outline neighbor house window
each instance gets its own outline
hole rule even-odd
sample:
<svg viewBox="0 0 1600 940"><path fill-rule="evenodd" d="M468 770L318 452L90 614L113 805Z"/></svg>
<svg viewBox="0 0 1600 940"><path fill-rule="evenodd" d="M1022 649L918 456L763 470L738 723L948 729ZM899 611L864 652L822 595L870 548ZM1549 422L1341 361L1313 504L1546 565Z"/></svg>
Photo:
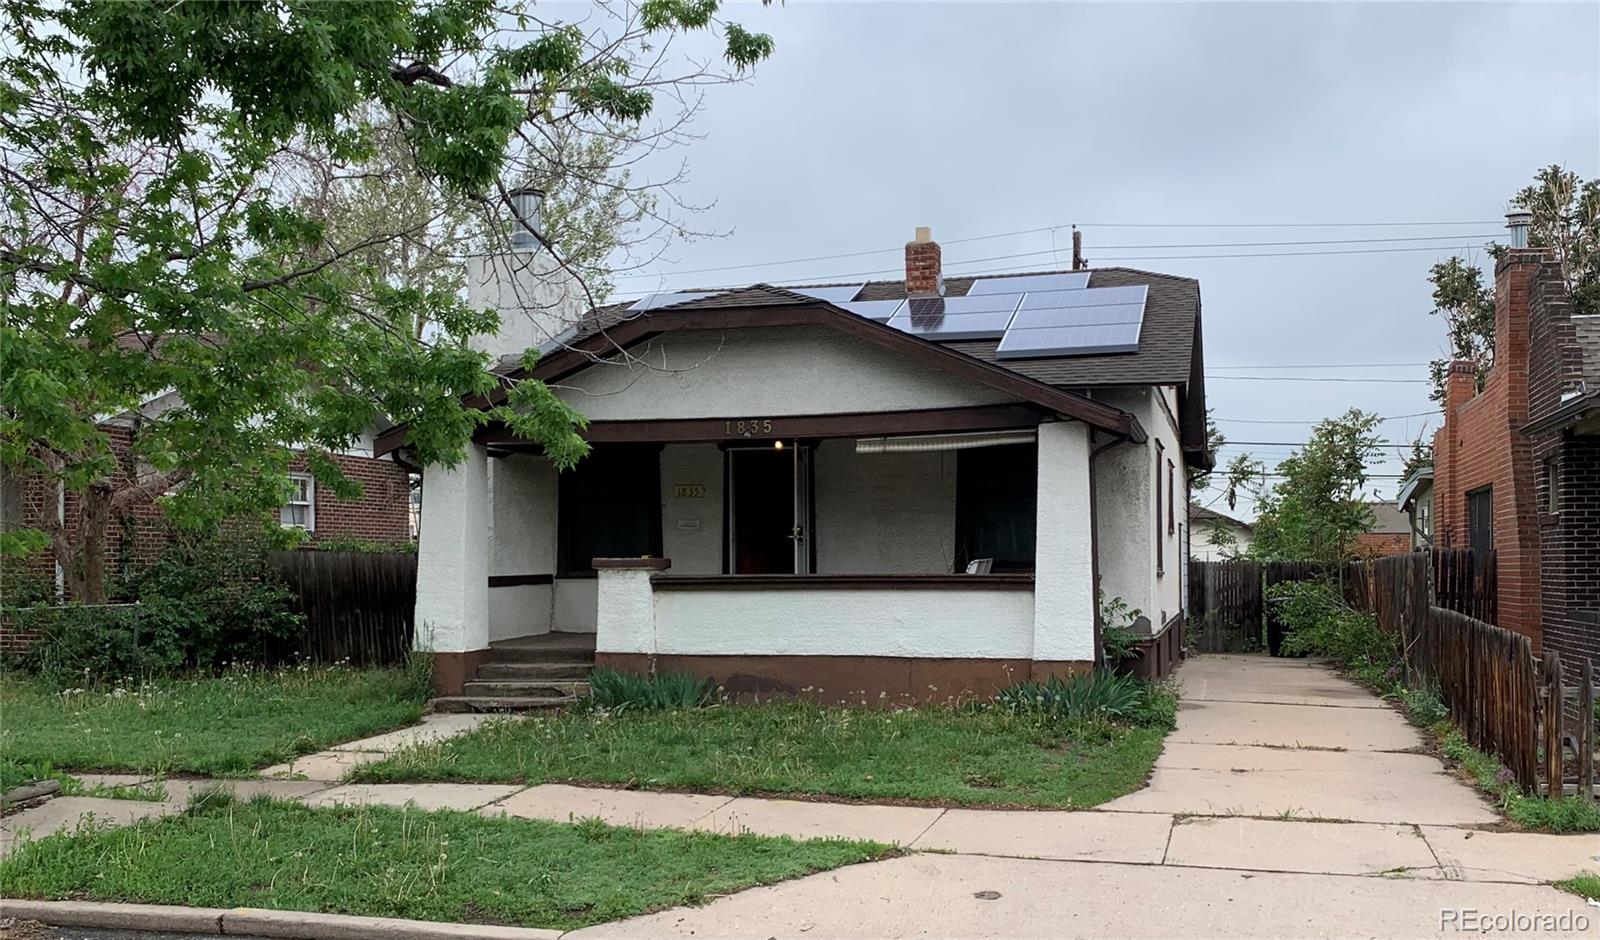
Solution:
<svg viewBox="0 0 1600 940"><path fill-rule="evenodd" d="M1032 443L964 449L957 452L956 496L956 571L962 571L973 559L993 558L993 572L1025 572L1034 570L1037 517L1037 445Z"/></svg>
<svg viewBox="0 0 1600 940"><path fill-rule="evenodd" d="M662 556L662 512L660 474L660 448L655 445L598 445L572 469L561 473L558 482L557 575L592 575L594 557Z"/></svg>
<svg viewBox="0 0 1600 940"><path fill-rule="evenodd" d="M1545 512L1554 514L1560 512L1560 491L1558 467L1556 458L1548 458L1543 463L1543 467L1546 484L1546 499Z"/></svg>
<svg viewBox="0 0 1600 940"><path fill-rule="evenodd" d="M313 477L305 474L290 474L292 494L289 500L280 510L280 521L283 526L302 529L309 531L315 531L315 486Z"/></svg>

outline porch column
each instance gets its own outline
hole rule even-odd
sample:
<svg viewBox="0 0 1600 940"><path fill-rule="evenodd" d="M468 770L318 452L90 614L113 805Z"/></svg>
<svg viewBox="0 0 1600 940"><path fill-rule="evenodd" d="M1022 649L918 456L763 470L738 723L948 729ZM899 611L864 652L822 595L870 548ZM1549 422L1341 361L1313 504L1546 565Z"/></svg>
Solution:
<svg viewBox="0 0 1600 940"><path fill-rule="evenodd" d="M671 567L671 560L664 558L635 557L631 558L595 558L592 563L597 573L597 595L596 665L634 673L654 673L657 652L652 576Z"/></svg>
<svg viewBox="0 0 1600 940"><path fill-rule="evenodd" d="M431 465L424 474L419 538L415 649L433 652L435 688L444 695L460 694L462 684L472 677L488 646L488 619L489 494L486 449L472 442L458 466Z"/></svg>
<svg viewBox="0 0 1600 940"><path fill-rule="evenodd" d="M1094 658L1094 601L1089 428L1078 421L1055 421L1038 426L1037 524L1036 535L1033 658L1033 677L1037 679L1091 669Z"/></svg>

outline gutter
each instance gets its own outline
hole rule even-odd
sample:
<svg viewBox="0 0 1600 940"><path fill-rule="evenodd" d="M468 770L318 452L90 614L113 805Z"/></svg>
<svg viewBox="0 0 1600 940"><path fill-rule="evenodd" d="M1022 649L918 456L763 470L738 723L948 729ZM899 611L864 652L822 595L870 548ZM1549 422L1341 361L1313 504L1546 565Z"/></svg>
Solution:
<svg viewBox="0 0 1600 940"><path fill-rule="evenodd" d="M1600 389L1593 389L1570 399L1543 417L1522 426L1519 430L1524 434L1534 436L1568 428L1600 410Z"/></svg>

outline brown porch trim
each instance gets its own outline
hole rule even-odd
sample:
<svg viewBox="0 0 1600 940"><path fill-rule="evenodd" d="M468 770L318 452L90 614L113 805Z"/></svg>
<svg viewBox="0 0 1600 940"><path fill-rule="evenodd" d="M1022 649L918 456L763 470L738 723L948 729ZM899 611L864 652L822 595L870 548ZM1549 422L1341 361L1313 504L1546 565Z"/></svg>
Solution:
<svg viewBox="0 0 1600 940"><path fill-rule="evenodd" d="M873 345L902 354L929 367L969 379L1137 443L1145 441L1146 433L1134 415L955 351L941 345L846 312L827 303L806 300L797 294L794 306L696 309L645 313L587 337L539 362L530 377L547 381L557 381L631 345L666 332L814 325L830 328ZM466 406L482 409L504 402L510 384L531 374L518 368L503 379L500 386L486 395L467 398ZM405 426L396 426L381 433L375 440L374 456L382 456L404 444Z"/></svg>
<svg viewBox="0 0 1600 940"><path fill-rule="evenodd" d="M754 423L747 415L707 418L592 422L582 435L592 443L687 443L737 441L764 441L776 439L859 437L1006 430L1035 428L1047 418L1050 412L1031 404L996 405L883 412L861 412L763 417ZM538 445L516 436L502 425L494 424L475 435L476 441L510 450L539 450Z"/></svg>
<svg viewBox="0 0 1600 940"><path fill-rule="evenodd" d="M652 587L658 591L767 590L778 589L806 590L825 589L1021 590L1032 591L1035 580L1032 574L999 573L986 575L950 574L846 574L824 575L769 574L697 575L657 575L652 577Z"/></svg>
<svg viewBox="0 0 1600 940"><path fill-rule="evenodd" d="M527 574L523 575L511 575L489 576L487 581L490 588L530 585L548 585L553 583L554 578L552 574Z"/></svg>

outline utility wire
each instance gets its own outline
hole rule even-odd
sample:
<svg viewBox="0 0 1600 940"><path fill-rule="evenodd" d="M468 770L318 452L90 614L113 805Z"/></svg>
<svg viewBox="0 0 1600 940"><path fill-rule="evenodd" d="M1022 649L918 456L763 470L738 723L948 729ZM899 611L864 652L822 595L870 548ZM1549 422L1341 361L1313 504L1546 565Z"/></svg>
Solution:
<svg viewBox="0 0 1600 940"><path fill-rule="evenodd" d="M1095 253L1118 250L1173 250L1177 249L1362 244L1469 239L1488 239L1496 237L1499 233L1475 234L1424 235L1404 237L1335 239L1325 240L1284 240L1245 242L1217 242L1174 244L1100 245L1091 248ZM657 279L674 276L784 266L900 252L900 247L854 251L827 255L661 272L620 275L617 280ZM951 266L1056 254L1065 249L1051 249L951 262ZM940 244L959 244L1004 237L1052 231L1068 227L1063 225L1052 228L1027 230L944 241ZM882 273L896 269L880 269L869 273ZM842 277L854 275L827 275Z"/></svg>
<svg viewBox="0 0 1600 940"><path fill-rule="evenodd" d="M1252 381L1274 381L1325 382L1405 384L1427 384L1432 380L1426 379L1414 379L1367 377L1267 376L1217 375L1208 371L1205 376L1209 379Z"/></svg>
<svg viewBox="0 0 1600 940"><path fill-rule="evenodd" d="M1317 424L1328 419L1324 418L1312 419L1248 419L1214 416L1213 420L1220 422L1225 421L1236 423L1259 424ZM1382 416L1378 419L1383 422L1411 418L1433 416L1443 414L1441 410L1425 411L1427 412L1388 416Z"/></svg>
<svg viewBox="0 0 1600 940"><path fill-rule="evenodd" d="M1217 365L1208 367L1208 375L1210 369L1233 370L1296 369L1371 368L1383 368L1420 367L1430 365L1425 362L1412 362L1408 363L1346 363L1340 364L1314 363L1267 365L1262 364L1248 365Z"/></svg>

